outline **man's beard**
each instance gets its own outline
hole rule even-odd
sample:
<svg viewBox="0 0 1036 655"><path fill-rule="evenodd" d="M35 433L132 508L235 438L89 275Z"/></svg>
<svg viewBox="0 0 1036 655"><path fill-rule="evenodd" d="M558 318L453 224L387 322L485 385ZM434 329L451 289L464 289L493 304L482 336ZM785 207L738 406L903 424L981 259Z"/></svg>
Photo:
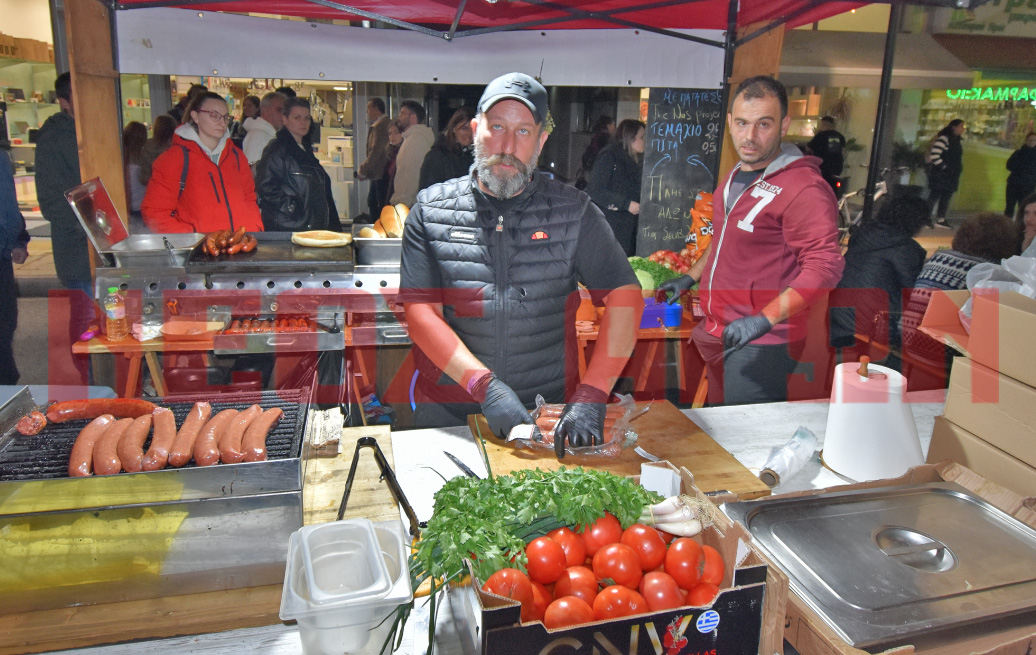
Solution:
<svg viewBox="0 0 1036 655"><path fill-rule="evenodd" d="M486 155L485 148L477 137L474 142L474 167L479 181L484 184L490 193L497 198L507 199L518 195L532 179L540 153L539 146L526 163L513 155L503 154ZM513 166L516 170L510 174L498 174L493 171L493 166L504 165Z"/></svg>

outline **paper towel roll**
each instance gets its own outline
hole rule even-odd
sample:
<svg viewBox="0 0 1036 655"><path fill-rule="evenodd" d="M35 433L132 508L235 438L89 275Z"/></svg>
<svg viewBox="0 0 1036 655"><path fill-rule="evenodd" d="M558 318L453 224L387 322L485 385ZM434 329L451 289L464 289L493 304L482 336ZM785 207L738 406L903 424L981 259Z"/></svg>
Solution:
<svg viewBox="0 0 1036 655"><path fill-rule="evenodd" d="M857 481L865 481L899 476L912 466L923 464L924 460L912 413L905 401L906 379L894 369L871 364L866 375L860 375L860 362L850 362L838 365L835 370L822 457L824 465L837 473Z"/></svg>

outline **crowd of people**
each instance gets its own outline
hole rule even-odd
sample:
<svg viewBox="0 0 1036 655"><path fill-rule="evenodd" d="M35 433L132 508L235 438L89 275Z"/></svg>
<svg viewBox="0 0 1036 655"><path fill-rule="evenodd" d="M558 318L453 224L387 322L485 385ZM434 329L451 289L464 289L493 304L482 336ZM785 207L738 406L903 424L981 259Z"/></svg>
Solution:
<svg viewBox="0 0 1036 655"><path fill-rule="evenodd" d="M740 162L717 185L716 239L687 275L662 286L670 301L697 283L705 316L692 338L709 369L709 402L741 403L783 400L805 338L807 310L829 292L829 346L845 352L876 341L888 347L887 365L900 368L902 354L944 369L947 352L917 329L933 289L961 289L972 266L1024 253L1036 256L1036 132L1010 157L1006 214L977 214L959 225L951 247L929 258L915 238L933 216L942 223L961 176L964 121L955 118L932 140L927 156L928 195L895 189L879 205L874 217L854 226L844 255L837 243L835 182L844 163L845 138L827 116L805 151L783 141L790 123L785 88L769 77L748 79L735 90L726 123ZM381 97L367 102L368 138L356 178L368 181L367 211L373 220L387 204L414 207L404 239L403 283L416 289L438 288L459 271L440 265L459 256L459 241L478 242L471 206L491 208L490 214L522 223L530 210L554 217L530 238L555 239L608 258L608 274L575 251L567 254L576 265L552 284L592 281L591 289L625 289L631 282L621 258L636 254L645 136L644 122L600 117L581 161L580 179L572 186L534 175L540 151L552 127L539 82L515 73L491 82L477 108L459 107L439 133L427 125L423 104L408 99L391 119ZM224 97L195 84L170 113L156 118L150 139L142 123L129 123L122 134L131 229L163 233L245 228L251 231L343 230L330 179L314 154L315 130L310 104L287 87L245 100L239 122L234 120ZM567 382L560 368L542 378L548 360L565 368L565 355L544 349L540 338L519 358L517 389L501 391L492 363L508 361L487 349L486 334L419 295L406 312L428 373L417 386L418 396L467 411L472 398L506 424L518 398L524 401L547 388L556 397ZM58 78L57 95L63 109L42 128L37 149L37 185L43 215L50 221L59 279L67 289L92 295L85 237L62 194L80 181L68 74ZM580 384L582 404L596 405L618 373L613 362L593 367L590 388ZM540 288L541 270L503 301L528 311L525 297ZM94 315L89 297L74 310L69 332L73 340ZM629 327L624 320L612 329L617 353L627 352ZM451 376L464 389L441 388L434 371ZM567 212L580 217L582 229L563 227ZM432 423L456 419L450 411L425 418ZM453 282L459 284L487 273L471 270ZM519 278L527 273L520 257L510 263ZM611 296L616 306L628 302L623 291ZM19 253L17 243L8 238L7 252ZM453 360L458 343L468 354ZM508 348L525 348L519 335ZM441 231L452 224L443 247Z"/></svg>

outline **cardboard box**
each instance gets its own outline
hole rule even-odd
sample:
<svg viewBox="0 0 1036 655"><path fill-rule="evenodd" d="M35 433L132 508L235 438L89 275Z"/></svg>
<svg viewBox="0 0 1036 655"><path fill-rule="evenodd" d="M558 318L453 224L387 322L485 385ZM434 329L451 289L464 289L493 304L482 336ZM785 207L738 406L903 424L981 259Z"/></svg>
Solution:
<svg viewBox="0 0 1036 655"><path fill-rule="evenodd" d="M936 417L926 462L933 463L948 460L957 462L993 482L1029 497L1036 497L1036 469L1023 462L959 426L941 416Z"/></svg>
<svg viewBox="0 0 1036 655"><path fill-rule="evenodd" d="M957 310L971 297L968 291L935 292L920 326L923 332L961 352L977 362L1036 388L1036 367L1031 366L1032 358L1023 355L1032 352L1032 335L1036 333L1036 300L1014 292L1002 293L990 290L974 294L970 333L962 326Z"/></svg>
<svg viewBox="0 0 1036 655"><path fill-rule="evenodd" d="M1036 389L966 358L956 358L952 369L944 412L945 418L949 421L1032 467L1036 467Z"/></svg>
<svg viewBox="0 0 1036 655"><path fill-rule="evenodd" d="M534 655L551 652L581 655L604 653L657 653L669 634L687 638L687 643L674 652L690 654L727 653L770 655L783 652L783 627L788 578L778 569L768 564L751 544L750 536L741 525L733 523L709 503L713 510L715 525L704 530L698 537L700 542L717 548L725 559L726 571L720 594L709 607L678 609L549 631L539 622L522 625L520 621L520 605L509 599L484 592L475 585L450 594L453 611L456 629L470 638L464 640L465 651L491 655ZM693 484L693 475L685 468L679 468L683 492L708 500ZM654 465L678 470L666 461Z"/></svg>
<svg viewBox="0 0 1036 655"><path fill-rule="evenodd" d="M831 492L943 481L953 481L975 493L999 509L1036 529L1036 514L1033 510L1033 500L992 482L956 462L943 461L936 464L913 467L900 477L788 494L787 497L816 495ZM963 635L961 640L939 647L919 650L911 646L903 646L883 651L881 655L1030 655L1036 651L1036 625L1005 627L993 633ZM790 593L786 604L785 639L802 655L871 655L867 652L854 648L841 639L797 594Z"/></svg>

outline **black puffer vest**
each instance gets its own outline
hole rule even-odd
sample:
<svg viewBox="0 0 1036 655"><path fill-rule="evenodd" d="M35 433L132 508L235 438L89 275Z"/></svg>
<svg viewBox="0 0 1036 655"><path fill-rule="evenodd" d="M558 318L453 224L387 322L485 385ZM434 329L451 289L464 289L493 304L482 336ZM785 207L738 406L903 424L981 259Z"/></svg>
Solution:
<svg viewBox="0 0 1036 655"><path fill-rule="evenodd" d="M538 392L549 402L563 402L567 371L575 379L574 350L565 348L566 340L574 344L574 312L578 302L575 254L582 219L590 201L584 193L538 174L518 197L508 216L499 216L493 205L473 192L471 175L430 187L418 195L429 251L437 262L444 292L444 318L472 353L517 393L525 405L531 406ZM566 321L566 304L572 315Z"/></svg>

